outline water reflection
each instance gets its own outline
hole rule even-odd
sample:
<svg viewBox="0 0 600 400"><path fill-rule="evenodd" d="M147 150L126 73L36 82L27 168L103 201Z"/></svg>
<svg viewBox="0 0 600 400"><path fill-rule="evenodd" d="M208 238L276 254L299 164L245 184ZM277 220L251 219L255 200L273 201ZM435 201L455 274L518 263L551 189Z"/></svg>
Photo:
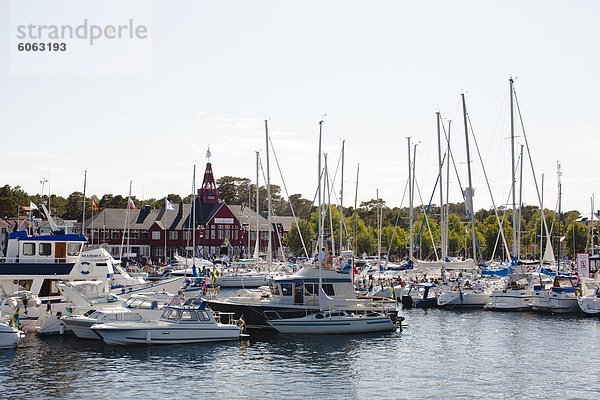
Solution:
<svg viewBox="0 0 600 400"><path fill-rule="evenodd" d="M33 398L177 398L198 397L222 399L239 398L328 398L332 399L397 398L494 398L498 397L533 398L545 397L592 398L600 391L600 363L600 321L566 316L549 316L530 313L497 313L480 311L408 310L403 312L410 326L401 333L366 335L254 335L247 341L191 345L120 347L106 345L99 341L80 340L72 336L56 337L27 336L16 350L0 350L0 397Z"/></svg>

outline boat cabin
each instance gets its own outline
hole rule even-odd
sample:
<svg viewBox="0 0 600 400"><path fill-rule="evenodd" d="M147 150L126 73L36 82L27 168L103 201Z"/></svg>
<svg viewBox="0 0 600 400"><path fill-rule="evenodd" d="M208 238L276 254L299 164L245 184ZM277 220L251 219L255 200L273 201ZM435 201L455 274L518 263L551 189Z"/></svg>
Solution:
<svg viewBox="0 0 600 400"><path fill-rule="evenodd" d="M34 264L66 264L78 262L83 247L87 240L85 236L77 234L45 235L35 236L31 236L25 231L16 231L9 234L6 256L4 260L5 263Z"/></svg>
<svg viewBox="0 0 600 400"><path fill-rule="evenodd" d="M283 277L275 278L269 283L270 293L270 301L282 305L294 305L319 306L319 269L305 266L295 275ZM338 298L342 299L355 298L354 287L348 274L339 273L331 269L321 269L321 284L326 295L334 299Z"/></svg>

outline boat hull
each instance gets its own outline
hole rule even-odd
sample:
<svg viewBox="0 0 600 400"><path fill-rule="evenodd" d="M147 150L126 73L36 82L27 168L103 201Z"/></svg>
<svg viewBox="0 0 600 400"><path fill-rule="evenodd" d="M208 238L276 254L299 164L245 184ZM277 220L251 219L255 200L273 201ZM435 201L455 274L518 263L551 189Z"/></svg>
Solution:
<svg viewBox="0 0 600 400"><path fill-rule="evenodd" d="M347 318L340 320L335 319L327 320L308 320L304 318L270 321L268 323L279 332L284 333L309 334L343 334L360 333L387 332L395 330L395 326L388 317L376 318L358 318Z"/></svg>
<svg viewBox="0 0 600 400"><path fill-rule="evenodd" d="M591 315L600 316L600 298L597 294L592 296L586 296L578 298L578 304L581 310L585 313Z"/></svg>
<svg viewBox="0 0 600 400"><path fill-rule="evenodd" d="M11 348L16 347L23 335L21 331L13 328L7 324L2 323L0 326L0 348Z"/></svg>
<svg viewBox="0 0 600 400"><path fill-rule="evenodd" d="M532 291L507 289L508 290L494 290L490 296L490 302L485 305L484 309L492 311L530 311L532 308L532 301L533 293Z"/></svg>
<svg viewBox="0 0 600 400"><path fill-rule="evenodd" d="M581 311L576 297L573 293L560 293L558 294L551 291L544 291L538 292L536 291L532 300L532 309L537 312L554 313L559 313L563 314L570 313L578 313Z"/></svg>
<svg viewBox="0 0 600 400"><path fill-rule="evenodd" d="M490 296L488 293L466 292L461 293L457 291L445 291L437 299L438 306L445 308L483 308L490 300Z"/></svg>
<svg viewBox="0 0 600 400"><path fill-rule="evenodd" d="M212 327L203 329L195 328L179 328L175 329L169 328L159 328L107 329L100 327L91 329L102 338L105 343L113 345L133 345L137 344L152 345L181 344L222 341L233 340L238 340L240 335L240 331L238 327L230 325L216 328Z"/></svg>

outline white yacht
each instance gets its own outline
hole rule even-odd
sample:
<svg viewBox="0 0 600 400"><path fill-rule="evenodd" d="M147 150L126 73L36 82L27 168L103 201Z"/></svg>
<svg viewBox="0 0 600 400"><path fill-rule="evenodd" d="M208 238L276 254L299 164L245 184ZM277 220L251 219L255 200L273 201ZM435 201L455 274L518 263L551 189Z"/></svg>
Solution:
<svg viewBox="0 0 600 400"><path fill-rule="evenodd" d="M0 295L7 297L16 292L27 291L38 297L44 305L50 304L54 311L66 312L66 304L58 286L58 281L93 280L101 281L109 286L109 278L113 272L111 265L98 266L93 268L79 261L82 249L87 240L85 236L76 234L30 235L25 231L16 231L9 234L6 256L0 260ZM32 307L31 303L24 307L20 307L21 321L25 330L32 330L38 317L46 311L46 307ZM15 310L11 310L8 303L3 308L7 314Z"/></svg>
<svg viewBox="0 0 600 400"><path fill-rule="evenodd" d="M329 268L318 269L313 265L306 265L295 274L275 277L271 280L267 291L243 291L236 296L224 299L208 299L207 302L212 310L223 312L234 313L237 320L243 315L247 328L258 329L273 329L268 323L265 314L277 313L278 318L294 318L306 316L307 312L313 313L320 312L318 290L320 273L322 286L326 294L331 298L330 307L340 311L381 311L381 306L374 303L372 299L358 299L355 294L354 287L349 274L339 273ZM396 319L397 313L394 306L391 310L391 317Z"/></svg>
<svg viewBox="0 0 600 400"><path fill-rule="evenodd" d="M202 302L198 305L192 303L182 306L167 306L164 311L159 321L143 322L119 322L99 324L95 324L90 328L108 344L121 345L144 344L179 344L233 340L238 340L241 332L240 328L232 318L228 318L228 323L220 323L221 315L206 309L206 303Z"/></svg>
<svg viewBox="0 0 600 400"><path fill-rule="evenodd" d="M150 293L134 294L127 300L118 306L101 308L96 310L92 309L81 315L75 315L63 316L61 320L74 334L80 338L89 339L101 339L91 329L91 325L109 322L146 322L158 320L162 314L164 307L168 305L172 300L174 296L172 294L162 293Z"/></svg>

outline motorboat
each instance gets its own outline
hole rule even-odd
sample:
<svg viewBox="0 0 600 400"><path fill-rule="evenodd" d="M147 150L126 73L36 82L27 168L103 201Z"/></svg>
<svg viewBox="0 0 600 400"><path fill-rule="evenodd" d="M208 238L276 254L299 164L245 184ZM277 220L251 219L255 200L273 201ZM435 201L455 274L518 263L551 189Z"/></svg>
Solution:
<svg viewBox="0 0 600 400"><path fill-rule="evenodd" d="M0 292L5 297L12 293L23 292L28 292L35 296L45 305L50 303L55 311L65 312L67 306L58 286L59 281L93 280L101 281L108 285L113 272L112 266L87 263L80 258L83 247L87 240L86 236L70 233L43 235L33 235L25 231L9 232L6 256L0 260ZM27 307L20 307L21 315L21 321L25 330L33 330L38 318L46 311L46 307L35 307L30 300ZM12 312L9 302L0 307L7 313Z"/></svg>
<svg viewBox="0 0 600 400"><path fill-rule="evenodd" d="M414 283L401 289L400 294L401 303L404 309L411 308L434 308L438 306L437 299L439 288L436 284L428 282L423 282L421 283Z"/></svg>
<svg viewBox="0 0 600 400"><path fill-rule="evenodd" d="M536 287L548 287L552 282L551 278L544 274L540 273L512 273L507 276L503 288L491 291L490 302L485 305L483 309L494 311L531 311L533 299Z"/></svg>
<svg viewBox="0 0 600 400"><path fill-rule="evenodd" d="M580 311L577 299L576 291L578 288L578 277L574 275L556 275L551 288L547 289L542 285L536 285L534 288L534 293L532 301L532 309L539 312L562 313L575 313Z"/></svg>
<svg viewBox="0 0 600 400"><path fill-rule="evenodd" d="M99 323L92 325L91 329L104 340L107 344L120 345L147 344L179 344L233 340L239 340L241 331L235 320L228 317L226 323L221 322L222 314L206 309L206 303L202 301L198 303L189 302L182 306L166 306L159 321L143 322L128 322Z"/></svg>
<svg viewBox="0 0 600 400"><path fill-rule="evenodd" d="M63 316L61 320L74 334L80 338L89 339L101 339L91 329L91 325L112 322L146 322L159 320L165 307L172 302L174 295L160 292L161 293L148 293L134 294L119 306L113 307L107 307L96 310L92 309L80 315L73 315Z"/></svg>
<svg viewBox="0 0 600 400"><path fill-rule="evenodd" d="M437 305L444 308L483 308L485 304L489 303L490 299L490 292L478 282L472 286L467 283L464 286L459 284L447 290L443 290L437 298Z"/></svg>
<svg viewBox="0 0 600 400"><path fill-rule="evenodd" d="M67 303L66 314L78 314L105 307L120 305L124 299L111 293L107 289L102 281L74 281L72 282L59 282L58 285L64 298ZM53 311L51 303L47 308L45 313L41 314L35 324L35 329L38 334L63 334L71 330L62 319L64 313L60 311Z"/></svg>
<svg viewBox="0 0 600 400"><path fill-rule="evenodd" d="M0 349L5 348L12 348L17 346L22 337L26 334L9 323L0 320Z"/></svg>
<svg viewBox="0 0 600 400"><path fill-rule="evenodd" d="M366 333L379 332L387 332L396 330L396 325L387 314L373 311L359 312L329 310L308 314L303 317L281 319L277 319L278 313L275 311L271 311L267 320L268 324L281 333L320 334Z"/></svg>
<svg viewBox="0 0 600 400"><path fill-rule="evenodd" d="M319 281L324 291L330 298L330 308L340 311L382 311L382 305L376 303L371 298L361 299L356 297L353 284L350 275L339 273L329 267L320 269L314 265L306 264L297 273L290 275L273 277L270 281L267 293L245 291L229 298L221 298L207 299L208 305L212 310L231 313L238 319L243 315L247 327L251 329L274 329L268 323L264 313L274 310L281 319L305 317L307 313L315 313L320 311L318 294ZM387 308L392 319L398 315L394 305Z"/></svg>
<svg viewBox="0 0 600 400"><path fill-rule="evenodd" d="M597 287L596 289L587 295L578 297L577 301L580 308L585 314L591 315L600 316L600 287Z"/></svg>

